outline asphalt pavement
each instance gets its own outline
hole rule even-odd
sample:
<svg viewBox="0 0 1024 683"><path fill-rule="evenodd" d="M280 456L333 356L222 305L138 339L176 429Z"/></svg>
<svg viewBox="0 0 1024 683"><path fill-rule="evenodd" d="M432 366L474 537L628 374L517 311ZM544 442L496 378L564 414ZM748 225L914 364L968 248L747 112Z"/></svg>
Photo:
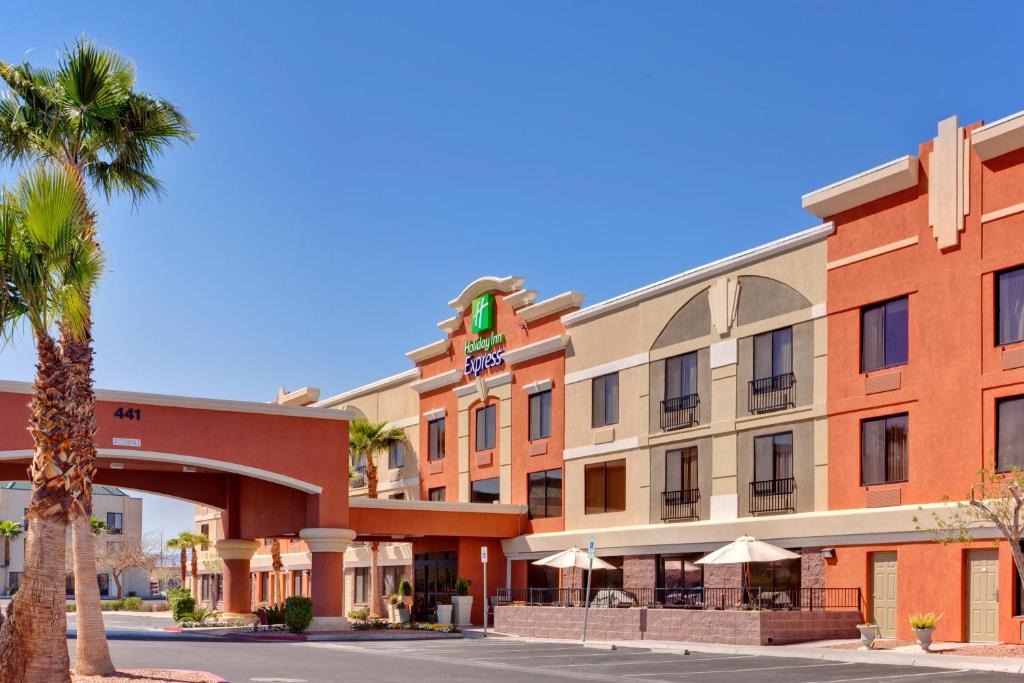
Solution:
<svg viewBox="0 0 1024 683"><path fill-rule="evenodd" d="M111 641L112 653L118 668L190 668L214 672L234 683L313 683L340 681L426 681L502 683L527 680L536 683L566 680L727 683L823 683L945 681L995 682L1021 680L1018 676L1009 674L803 659L773 656L711 654L696 652L687 655L653 651L642 648L596 649L573 643L531 643L498 637L452 641L404 641L348 643L265 643L154 641Z"/></svg>

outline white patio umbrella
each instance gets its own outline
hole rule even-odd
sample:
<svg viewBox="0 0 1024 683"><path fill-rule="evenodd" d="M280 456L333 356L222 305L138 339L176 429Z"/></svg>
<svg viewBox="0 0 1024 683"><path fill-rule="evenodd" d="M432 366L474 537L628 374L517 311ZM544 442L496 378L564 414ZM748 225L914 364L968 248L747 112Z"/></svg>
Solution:
<svg viewBox="0 0 1024 683"><path fill-rule="evenodd" d="M573 547L556 553L533 562L534 565L548 566L561 569L572 568L590 569L591 561L587 552L573 545ZM595 556L593 560L592 569L616 569L613 565ZM575 571L572 575L571 589L574 589Z"/></svg>
<svg viewBox="0 0 1024 683"><path fill-rule="evenodd" d="M696 564L711 564L715 565L740 563L744 565L744 587L749 587L749 563L754 562L772 562L787 559L798 559L800 555L785 549L756 539L756 538L744 535L732 542L696 561Z"/></svg>

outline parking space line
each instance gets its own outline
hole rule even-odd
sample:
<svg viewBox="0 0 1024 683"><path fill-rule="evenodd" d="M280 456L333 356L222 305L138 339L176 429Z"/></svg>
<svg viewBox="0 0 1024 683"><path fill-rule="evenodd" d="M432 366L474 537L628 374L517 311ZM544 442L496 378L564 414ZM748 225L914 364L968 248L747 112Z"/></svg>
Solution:
<svg viewBox="0 0 1024 683"><path fill-rule="evenodd" d="M688 661L678 657L672 659L650 660L640 660L605 662L566 664L544 665L538 665L538 669L567 668L577 667L610 666L615 666L634 665L641 664L645 666L653 664L672 663L679 664Z"/></svg>
<svg viewBox="0 0 1024 683"><path fill-rule="evenodd" d="M941 670L909 674L900 674L876 676L871 676L859 678L829 679L822 681L810 682L813 683L851 683L857 681L875 681L914 677L963 674L964 673L975 673L969 670Z"/></svg>
<svg viewBox="0 0 1024 683"><path fill-rule="evenodd" d="M848 666L854 662L829 662L816 664L767 667L761 667L742 669L719 669L707 671L683 671L628 674L630 678L646 676L662 676L666 675L679 676L691 676L720 673L732 673L751 672L773 670L781 670L823 667Z"/></svg>

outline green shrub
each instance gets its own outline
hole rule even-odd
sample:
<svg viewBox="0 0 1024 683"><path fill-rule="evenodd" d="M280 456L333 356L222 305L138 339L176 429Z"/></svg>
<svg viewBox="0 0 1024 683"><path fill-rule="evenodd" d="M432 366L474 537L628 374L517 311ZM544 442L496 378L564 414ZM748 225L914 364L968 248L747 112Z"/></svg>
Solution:
<svg viewBox="0 0 1024 683"><path fill-rule="evenodd" d="M284 624L285 622L283 605L278 604L266 606L266 613L268 625Z"/></svg>
<svg viewBox="0 0 1024 683"><path fill-rule="evenodd" d="M913 629L925 629L934 628L937 622L942 618L942 614L937 615L934 613L930 612L925 614L911 614L908 620Z"/></svg>
<svg viewBox="0 0 1024 683"><path fill-rule="evenodd" d="M185 588L172 588L167 590L167 600L171 607L173 608L174 603L178 600L184 597L191 597L191 593L189 589Z"/></svg>
<svg viewBox="0 0 1024 683"><path fill-rule="evenodd" d="M190 596L179 597L172 605L172 616L175 622L180 622L188 619L191 614L195 611L196 605L195 599Z"/></svg>
<svg viewBox="0 0 1024 683"><path fill-rule="evenodd" d="M309 598L293 596L286 599L284 607L284 621L291 633L302 633L307 629L313 618L313 607L312 602Z"/></svg>
<svg viewBox="0 0 1024 683"><path fill-rule="evenodd" d="M143 602L142 598L135 596L131 596L124 599L122 609L129 611L141 611L142 609Z"/></svg>
<svg viewBox="0 0 1024 683"><path fill-rule="evenodd" d="M72 613L76 612L76 604L74 603L67 603L66 606L66 612Z"/></svg>
<svg viewBox="0 0 1024 683"><path fill-rule="evenodd" d="M217 614L213 611L203 607L198 607L189 615L187 615L187 619L195 622L199 624L203 624L208 621L213 619Z"/></svg>
<svg viewBox="0 0 1024 683"><path fill-rule="evenodd" d="M370 611L368 607L363 607L350 610L347 615L350 620L357 621L367 621L370 615Z"/></svg>
<svg viewBox="0 0 1024 683"><path fill-rule="evenodd" d="M468 580L463 577L457 577L454 587L455 594L458 596L468 596L470 591L470 584Z"/></svg>
<svg viewBox="0 0 1024 683"><path fill-rule="evenodd" d="M124 600L120 599L112 600L101 601L101 609L104 611L122 611L124 608Z"/></svg>
<svg viewBox="0 0 1024 683"><path fill-rule="evenodd" d="M407 597L412 595L412 586L410 582L406 579L402 579L398 586L398 595L402 597Z"/></svg>

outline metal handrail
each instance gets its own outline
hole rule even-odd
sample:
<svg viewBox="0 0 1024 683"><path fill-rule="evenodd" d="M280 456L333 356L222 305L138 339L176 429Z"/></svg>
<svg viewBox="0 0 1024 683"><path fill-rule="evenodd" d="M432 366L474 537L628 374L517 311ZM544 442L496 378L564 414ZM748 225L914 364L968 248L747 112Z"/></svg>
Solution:
<svg viewBox="0 0 1024 683"><path fill-rule="evenodd" d="M752 587L744 588L693 587L642 587L592 588L589 594L591 607L604 608L633 607L698 609L702 610L727 609L782 611L818 611L834 609L860 610L863 603L861 589L857 587L851 588L820 587L812 588L784 589ZM515 605L581 607L586 604L586 588L498 588L494 606Z"/></svg>
<svg viewBox="0 0 1024 683"><path fill-rule="evenodd" d="M661 517L662 521L694 519L699 518L699 510L700 492L698 488L662 492L662 513Z"/></svg>
<svg viewBox="0 0 1024 683"><path fill-rule="evenodd" d="M696 393L683 396L670 398L661 401L660 424L662 430L678 429L692 426L699 423L699 397Z"/></svg>
<svg viewBox="0 0 1024 683"><path fill-rule="evenodd" d="M749 381L748 396L748 408L751 413L761 413L787 409L795 406L794 387L796 382L794 373L786 373L778 375Z"/></svg>
<svg viewBox="0 0 1024 683"><path fill-rule="evenodd" d="M796 512L796 480L792 478L788 478L749 482L749 512L753 514L775 512Z"/></svg>

